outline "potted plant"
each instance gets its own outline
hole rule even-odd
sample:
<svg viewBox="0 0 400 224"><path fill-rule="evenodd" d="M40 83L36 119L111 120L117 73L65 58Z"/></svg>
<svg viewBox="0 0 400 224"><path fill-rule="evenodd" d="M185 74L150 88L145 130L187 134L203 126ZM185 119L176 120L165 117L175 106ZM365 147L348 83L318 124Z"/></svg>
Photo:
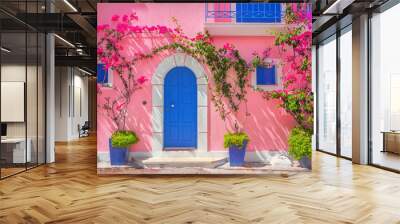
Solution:
<svg viewBox="0 0 400 224"><path fill-rule="evenodd" d="M102 95L102 89L108 89L107 92L112 90L112 94L104 97L104 101L98 105L100 111L109 117L116 131L114 132L109 140L110 155L111 165L121 165L126 163L126 154L129 147L139 141L138 137L133 131L129 131L126 122L131 110L130 105L135 94L148 80L146 75L137 76L135 66L136 58L132 59L128 57L124 57L124 50L122 41L129 35L133 34L133 30L128 30L129 25L138 19L135 13L121 16L115 14L112 18L112 25L108 24L102 24L97 27L99 34L97 53L98 62L104 64L105 69L111 69L114 82L114 86L102 86L98 85L98 94ZM158 32L167 29L163 26L157 26ZM140 32L147 30L147 26L140 28ZM138 55L147 56L141 52L137 52Z"/></svg>
<svg viewBox="0 0 400 224"><path fill-rule="evenodd" d="M224 146L225 148L229 148L229 160L230 166L243 166L246 150L247 145L249 141L249 138L247 134L242 132L238 132L236 133L228 133L224 135Z"/></svg>
<svg viewBox="0 0 400 224"><path fill-rule="evenodd" d="M311 169L311 157L312 153L311 138L311 133L305 129L300 127L295 127L297 128L293 128L290 134L288 142L289 146L289 155L290 155L295 159L299 161L301 167L308 168L306 169Z"/></svg>
<svg viewBox="0 0 400 224"><path fill-rule="evenodd" d="M247 134L240 130L236 118L241 107L242 103L247 103L247 89L249 80L248 77L251 69L247 62L241 57L238 50L231 44L227 43L221 48L217 49L213 46L205 47L204 53L207 63L213 74L213 79L214 85L212 88L211 99L213 102L216 110L224 122L227 132L224 136L224 148L229 148L229 158L230 166L242 166L244 163L246 148L249 141L249 138ZM234 125L234 130L232 133L228 128L228 126L233 123ZM230 69L235 70L233 74L229 76L228 72ZM246 116L250 116L249 115L246 110Z"/></svg>
<svg viewBox="0 0 400 224"><path fill-rule="evenodd" d="M112 134L112 136L110 139L110 159L111 165L125 165L127 161L127 152L130 146L138 142L139 140L135 133L132 131L117 131Z"/></svg>

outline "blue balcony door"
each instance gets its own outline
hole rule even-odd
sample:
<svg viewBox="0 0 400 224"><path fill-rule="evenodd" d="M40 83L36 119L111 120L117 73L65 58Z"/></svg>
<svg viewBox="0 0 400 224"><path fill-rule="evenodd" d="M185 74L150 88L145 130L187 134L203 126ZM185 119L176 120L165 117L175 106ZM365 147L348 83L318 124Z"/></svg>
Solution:
<svg viewBox="0 0 400 224"><path fill-rule="evenodd" d="M193 149L197 148L197 84L195 75L191 70L185 67L176 67L169 71L164 80L164 150L173 150L181 148L189 148Z"/></svg>

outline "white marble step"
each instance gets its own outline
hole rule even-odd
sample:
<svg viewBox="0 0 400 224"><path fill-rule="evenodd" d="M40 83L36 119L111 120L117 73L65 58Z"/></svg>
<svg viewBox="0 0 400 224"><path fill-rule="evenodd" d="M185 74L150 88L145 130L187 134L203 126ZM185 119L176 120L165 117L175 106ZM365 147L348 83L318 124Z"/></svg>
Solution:
<svg viewBox="0 0 400 224"><path fill-rule="evenodd" d="M192 167L211 168L215 168L224 164L227 163L227 157L212 158L202 157L199 158L195 157L171 158L155 157L147 159L142 162L146 166L144 167L155 168L177 168Z"/></svg>

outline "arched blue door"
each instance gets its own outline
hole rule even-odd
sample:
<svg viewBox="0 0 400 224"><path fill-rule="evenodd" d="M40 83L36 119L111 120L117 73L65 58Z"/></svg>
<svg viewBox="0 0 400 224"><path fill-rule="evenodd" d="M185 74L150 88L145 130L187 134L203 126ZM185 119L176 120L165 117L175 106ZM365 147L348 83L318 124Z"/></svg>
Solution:
<svg viewBox="0 0 400 224"><path fill-rule="evenodd" d="M180 148L197 148L197 84L195 75L191 70L185 67L176 67L169 71L164 80L164 149L168 150Z"/></svg>

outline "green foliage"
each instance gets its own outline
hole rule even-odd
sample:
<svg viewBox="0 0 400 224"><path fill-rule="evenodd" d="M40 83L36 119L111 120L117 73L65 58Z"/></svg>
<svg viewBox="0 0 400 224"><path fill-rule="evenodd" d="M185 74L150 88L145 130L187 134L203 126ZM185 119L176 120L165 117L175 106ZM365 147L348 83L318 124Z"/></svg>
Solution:
<svg viewBox="0 0 400 224"><path fill-rule="evenodd" d="M275 45L278 46L286 44L290 46L296 46L297 44L297 42L293 40L293 36L294 37L302 33L303 30L302 27L296 27L290 32L282 32L276 33L275 40Z"/></svg>
<svg viewBox="0 0 400 224"><path fill-rule="evenodd" d="M253 67L253 68L257 68L258 66L263 65L263 62L260 56L258 55L257 55L252 59L251 63Z"/></svg>
<svg viewBox="0 0 400 224"><path fill-rule="evenodd" d="M242 101L245 101L246 89L248 81L247 77L250 71L250 69L245 61L236 49L232 50L229 57L225 49L218 49L210 43L202 41L198 41L195 46L195 52L198 53L198 57L204 57L205 61L213 73L213 79L215 86L213 89L213 94L212 99L222 119L224 120L229 111L236 112L239 110L239 106ZM228 71L232 68L235 72L234 81L229 81ZM224 98L227 102L227 104L224 103ZM229 110L225 109L228 105Z"/></svg>
<svg viewBox="0 0 400 224"><path fill-rule="evenodd" d="M139 139L133 131L117 131L113 133L111 138L112 142L112 147L120 148L124 148L128 147L133 144L137 143L139 140Z"/></svg>
<svg viewBox="0 0 400 224"><path fill-rule="evenodd" d="M285 10L285 19L288 24L291 24L295 22L297 18L297 17L293 11L291 6L288 5Z"/></svg>
<svg viewBox="0 0 400 224"><path fill-rule="evenodd" d="M288 142L289 146L289 153L294 159L298 160L302 158L304 156L308 156L306 157L311 158L312 150L311 142L311 138L312 134L308 131L300 127L292 128L289 138Z"/></svg>
<svg viewBox="0 0 400 224"><path fill-rule="evenodd" d="M304 57L304 59L301 65L300 70L304 71L308 71L307 70L311 65L308 57Z"/></svg>
<svg viewBox="0 0 400 224"><path fill-rule="evenodd" d="M227 148L232 145L239 147L242 147L245 141L249 141L249 138L247 134L242 132L238 132L240 133L229 133L224 135L224 147Z"/></svg>
<svg viewBox="0 0 400 224"><path fill-rule="evenodd" d="M298 89L290 92L285 91L273 92L264 93L264 97L267 99L280 99L281 101L279 106L283 108L290 114L291 114L300 126L308 131L312 132L313 128L313 96L312 92L302 89Z"/></svg>

